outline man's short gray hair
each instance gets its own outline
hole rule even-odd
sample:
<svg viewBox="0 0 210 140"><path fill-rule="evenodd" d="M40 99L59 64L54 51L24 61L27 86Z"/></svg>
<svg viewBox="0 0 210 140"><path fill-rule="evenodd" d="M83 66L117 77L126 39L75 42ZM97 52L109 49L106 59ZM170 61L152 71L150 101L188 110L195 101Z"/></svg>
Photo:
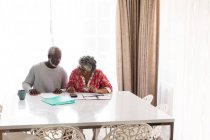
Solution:
<svg viewBox="0 0 210 140"><path fill-rule="evenodd" d="M48 52L48 55L54 55L56 51L59 51L61 54L61 51L58 47L54 46L50 47L50 48Z"/></svg>
<svg viewBox="0 0 210 140"><path fill-rule="evenodd" d="M96 68L96 59L95 61L94 57L90 56L82 56L79 60L79 65L82 66L86 65L86 66L90 67L91 71L94 71Z"/></svg>

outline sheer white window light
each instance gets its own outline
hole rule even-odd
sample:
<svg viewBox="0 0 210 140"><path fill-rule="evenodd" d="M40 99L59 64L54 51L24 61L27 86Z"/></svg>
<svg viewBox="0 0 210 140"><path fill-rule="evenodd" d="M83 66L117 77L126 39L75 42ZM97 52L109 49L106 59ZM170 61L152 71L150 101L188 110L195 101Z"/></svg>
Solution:
<svg viewBox="0 0 210 140"><path fill-rule="evenodd" d="M210 39L210 0L162 0L160 3L160 42L159 75L159 83L158 87L159 103L165 103L169 104L170 111L175 118L175 131L174 140L209 140L210 135L209 131L210 129L209 120L210 113L209 109L210 103L210 90L209 86L210 80Z"/></svg>
<svg viewBox="0 0 210 140"><path fill-rule="evenodd" d="M31 66L47 59L47 53L50 46L53 45L60 47L62 51L62 59L60 65L64 67L69 75L72 70L77 67L79 58L84 55L93 55L97 61L97 67L103 71L110 80L115 90L117 86L116 78L115 57L115 26L116 0L37 0L0 0L0 45L1 49L0 62L1 66L0 75L1 78L0 83L2 92L0 94L5 94L5 96L11 94L16 96L18 89L22 88L22 82L28 73Z"/></svg>

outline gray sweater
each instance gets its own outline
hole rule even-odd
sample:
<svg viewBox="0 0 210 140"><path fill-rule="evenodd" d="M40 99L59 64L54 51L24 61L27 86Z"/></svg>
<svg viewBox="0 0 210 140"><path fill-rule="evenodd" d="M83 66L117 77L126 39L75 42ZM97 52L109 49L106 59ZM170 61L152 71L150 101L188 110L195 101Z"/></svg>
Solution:
<svg viewBox="0 0 210 140"><path fill-rule="evenodd" d="M41 93L46 92L53 92L56 88L60 89L65 88L68 80L67 74L65 70L62 67L58 66L56 68L52 69L47 67L45 63L46 62L41 62L41 63L34 65L30 70L25 80L22 84L23 89L25 89L28 93L32 87Z"/></svg>

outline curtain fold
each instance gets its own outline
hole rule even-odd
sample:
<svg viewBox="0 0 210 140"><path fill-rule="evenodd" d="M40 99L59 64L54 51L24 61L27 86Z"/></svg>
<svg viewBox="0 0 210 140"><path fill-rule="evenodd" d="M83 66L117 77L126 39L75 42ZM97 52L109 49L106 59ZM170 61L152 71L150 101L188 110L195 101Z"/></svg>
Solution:
<svg viewBox="0 0 210 140"><path fill-rule="evenodd" d="M119 90L128 90L141 97L151 94L156 97L152 104L156 104L157 80L158 51L159 29L159 0L118 0L117 15L117 62L118 82Z"/></svg>

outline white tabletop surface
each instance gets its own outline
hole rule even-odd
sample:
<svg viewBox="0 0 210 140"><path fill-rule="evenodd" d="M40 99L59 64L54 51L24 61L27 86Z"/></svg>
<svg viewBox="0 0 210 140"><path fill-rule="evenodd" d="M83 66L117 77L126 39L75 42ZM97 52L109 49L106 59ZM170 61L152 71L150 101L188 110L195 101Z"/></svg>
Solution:
<svg viewBox="0 0 210 140"><path fill-rule="evenodd" d="M0 116L0 130L31 128L42 127L46 125L68 125L82 127L100 126L103 125L129 123L163 123L174 122L174 118L170 116L159 110L153 106L147 103L140 98L130 92L126 91L121 91L112 94L112 98L109 100L75 100L75 104L70 104L54 106L49 105L41 101L42 97L40 96L31 96L27 94L25 100L20 101L17 95L12 96L12 98L8 99L4 99L9 101L3 104L3 110Z"/></svg>

